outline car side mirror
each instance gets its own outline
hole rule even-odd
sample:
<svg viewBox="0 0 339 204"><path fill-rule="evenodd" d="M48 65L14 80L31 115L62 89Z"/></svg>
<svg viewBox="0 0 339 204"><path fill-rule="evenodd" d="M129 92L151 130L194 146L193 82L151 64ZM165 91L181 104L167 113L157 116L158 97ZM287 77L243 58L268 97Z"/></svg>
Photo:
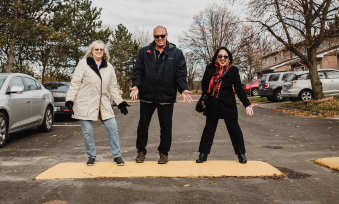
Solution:
<svg viewBox="0 0 339 204"><path fill-rule="evenodd" d="M13 86L10 91L5 92L8 94L13 93L23 93L24 91L24 87L20 86Z"/></svg>

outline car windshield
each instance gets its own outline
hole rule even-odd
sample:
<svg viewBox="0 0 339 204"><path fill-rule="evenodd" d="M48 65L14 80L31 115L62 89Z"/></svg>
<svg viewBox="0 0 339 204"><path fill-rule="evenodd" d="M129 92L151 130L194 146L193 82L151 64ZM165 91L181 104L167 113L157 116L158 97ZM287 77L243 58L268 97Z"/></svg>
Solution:
<svg viewBox="0 0 339 204"><path fill-rule="evenodd" d="M1 89L4 82L7 77L5 76L0 76L0 89Z"/></svg>
<svg viewBox="0 0 339 204"><path fill-rule="evenodd" d="M70 84L56 83L46 83L48 84L44 84L44 86L46 89L60 92L67 92L69 88Z"/></svg>

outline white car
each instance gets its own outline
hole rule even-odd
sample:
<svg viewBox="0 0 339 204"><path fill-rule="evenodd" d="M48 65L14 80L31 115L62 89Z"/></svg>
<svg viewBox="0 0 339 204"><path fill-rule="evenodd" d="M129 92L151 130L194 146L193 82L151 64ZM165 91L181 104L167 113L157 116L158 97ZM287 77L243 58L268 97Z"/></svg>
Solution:
<svg viewBox="0 0 339 204"><path fill-rule="evenodd" d="M0 73L0 147L3 147L10 134L16 132L36 127L46 132L51 131L53 122L53 117L54 109L53 102L54 100L51 92L46 89L37 81L32 77L28 75L19 73Z"/></svg>
<svg viewBox="0 0 339 204"><path fill-rule="evenodd" d="M302 101L314 99L311 83L309 76L309 72L307 72L299 75L293 74L288 77L283 84L281 94L282 98L298 99ZM322 69L317 71L323 87L323 92L325 96L335 95L339 95L339 70L331 69Z"/></svg>

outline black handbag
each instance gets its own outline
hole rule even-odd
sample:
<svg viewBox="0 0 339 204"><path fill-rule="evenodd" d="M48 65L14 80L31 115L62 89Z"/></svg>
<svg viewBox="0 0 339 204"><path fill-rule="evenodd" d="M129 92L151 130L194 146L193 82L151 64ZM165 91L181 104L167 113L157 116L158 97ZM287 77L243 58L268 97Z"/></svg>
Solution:
<svg viewBox="0 0 339 204"><path fill-rule="evenodd" d="M196 105L196 106L195 110L200 113L203 112L206 107L206 103L207 95L202 95Z"/></svg>
<svg viewBox="0 0 339 204"><path fill-rule="evenodd" d="M200 113L204 111L206 107L206 101L207 101L209 96L205 94L203 94L200 98L196 105L196 106L195 110ZM228 71L231 67L229 67L216 82L219 83L221 79ZM215 82L212 87L212 91L213 89L216 84Z"/></svg>

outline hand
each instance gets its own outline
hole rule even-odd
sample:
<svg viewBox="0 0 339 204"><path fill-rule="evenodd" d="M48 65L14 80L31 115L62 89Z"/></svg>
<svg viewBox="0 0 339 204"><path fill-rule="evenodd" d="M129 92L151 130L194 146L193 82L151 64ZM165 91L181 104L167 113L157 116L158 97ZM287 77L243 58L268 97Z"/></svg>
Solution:
<svg viewBox="0 0 339 204"><path fill-rule="evenodd" d="M136 86L130 89L131 91L130 96L132 100L136 100L138 95L138 89Z"/></svg>
<svg viewBox="0 0 339 204"><path fill-rule="evenodd" d="M73 101L66 101L65 104L66 108L67 106L70 111L72 116L73 115L74 115L73 107L74 103Z"/></svg>
<svg viewBox="0 0 339 204"><path fill-rule="evenodd" d="M254 105L250 105L246 107L246 111L247 115L252 116L254 115L253 108L254 107L258 105L256 104L252 104Z"/></svg>
<svg viewBox="0 0 339 204"><path fill-rule="evenodd" d="M187 90L186 90L182 92L183 102L184 104L186 100L187 101L189 105L192 101L192 99L190 95L188 95L193 93Z"/></svg>
<svg viewBox="0 0 339 204"><path fill-rule="evenodd" d="M128 111L126 107L129 106L131 105L129 105L124 101L117 106L120 110L121 112L121 114L127 115L128 113Z"/></svg>

